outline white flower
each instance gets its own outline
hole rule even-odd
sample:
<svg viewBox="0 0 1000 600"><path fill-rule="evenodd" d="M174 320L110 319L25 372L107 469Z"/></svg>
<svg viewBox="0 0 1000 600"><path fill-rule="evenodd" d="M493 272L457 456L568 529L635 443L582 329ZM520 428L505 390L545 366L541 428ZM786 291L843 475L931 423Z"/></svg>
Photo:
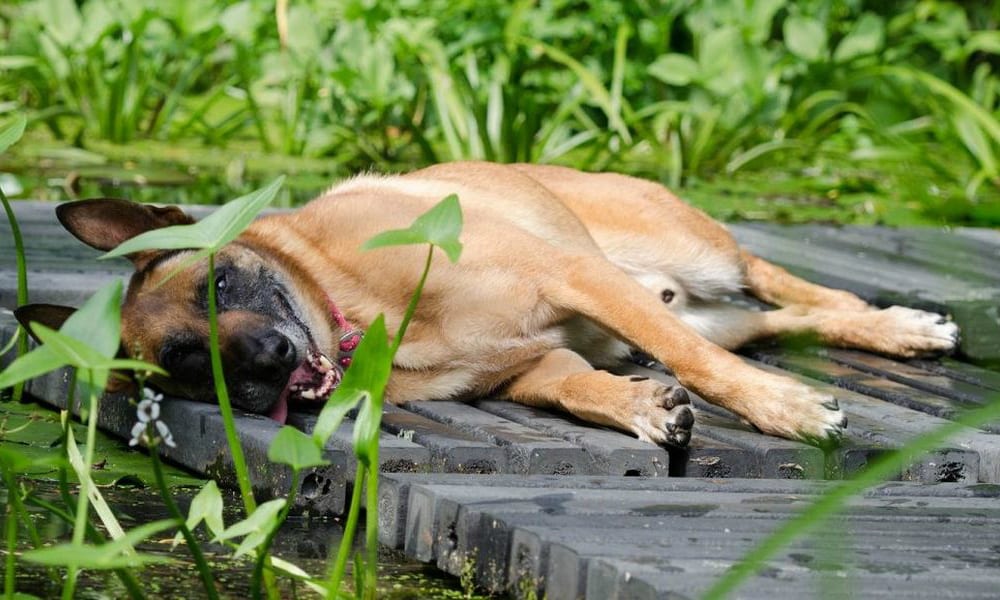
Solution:
<svg viewBox="0 0 1000 600"><path fill-rule="evenodd" d="M165 444L171 448L175 448L176 444L173 439L172 434L164 421L156 421L155 424L160 437Z"/></svg>
<svg viewBox="0 0 1000 600"><path fill-rule="evenodd" d="M135 446L141 443L147 446L160 441L172 448L177 446L166 423L160 420L160 406L163 396L148 388L143 388L142 394L143 398L137 405L137 420L131 431L130 446ZM158 435L155 439L150 436L153 428Z"/></svg>
<svg viewBox="0 0 1000 600"><path fill-rule="evenodd" d="M142 421L135 423L131 431L131 438L129 441L129 446L136 446L141 442L145 443L146 439L145 433L146 431L146 424Z"/></svg>
<svg viewBox="0 0 1000 600"><path fill-rule="evenodd" d="M159 418L160 410L160 404L148 399L140 401L137 407L137 417L140 423L147 423L155 421Z"/></svg>

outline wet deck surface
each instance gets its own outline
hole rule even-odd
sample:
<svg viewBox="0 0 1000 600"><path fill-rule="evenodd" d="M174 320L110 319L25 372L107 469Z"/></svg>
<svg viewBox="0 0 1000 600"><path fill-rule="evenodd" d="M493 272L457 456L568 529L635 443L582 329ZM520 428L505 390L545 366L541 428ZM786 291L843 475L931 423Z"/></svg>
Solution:
<svg viewBox="0 0 1000 600"><path fill-rule="evenodd" d="M383 542L458 575L470 571L482 586L523 595L536 587L550 598L653 598L672 592L694 597L764 535L826 485L818 480L854 473L880 453L1000 395L1000 371L975 365L1000 364L1000 232L987 230L895 230L876 228L747 224L731 226L738 238L755 252L817 282L851 290L878 304L895 303L949 312L962 327L963 345L957 358L902 362L855 351L760 346L747 350L745 359L834 391L850 421L844 446L832 452L756 433L720 409L696 400L698 420L689 449L669 451L556 414L488 398L471 403L417 402L386 410L381 458L384 475L380 505ZM743 597L814 595L820 584L835 596L996 597L1000 570L1000 422L960 434L945 446L915 461L892 482L856 501L842 519L785 552L741 591ZM27 246L32 301L77 305L105 282L129 273L126 261L97 262L93 252L64 232L54 218L52 204L16 203ZM178 447L168 452L173 461L228 482L231 464L217 407L176 399L165 404L163 417L171 426ZM326 448L332 464L305 477L299 497L305 509L340 512L353 476L349 421ZM289 473L266 463L266 450L279 426L267 418L243 414L238 425L259 492L284 493ZM5 224L0 226L0 307L13 307L15 283L13 244ZM126 398L108 397L101 415L102 426L126 438L136 417ZM64 402L67 376L62 372L30 382L29 393L54 406ZM621 370L670 379L654 365L628 364ZM0 342L15 328L10 314L0 314ZM289 422L308 430L316 416L298 412Z"/></svg>

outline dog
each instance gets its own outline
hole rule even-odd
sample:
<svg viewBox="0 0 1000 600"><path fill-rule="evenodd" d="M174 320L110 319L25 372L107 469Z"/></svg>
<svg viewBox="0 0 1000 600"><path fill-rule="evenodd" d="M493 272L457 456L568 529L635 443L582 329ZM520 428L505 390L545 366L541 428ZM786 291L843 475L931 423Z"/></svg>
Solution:
<svg viewBox="0 0 1000 600"><path fill-rule="evenodd" d="M826 344L903 357L949 352L957 345L958 327L937 314L896 306L878 310L853 294L811 284L740 248L724 227L656 183L614 173L589 173L557 166L459 161L395 176L362 175L346 180L297 211L261 217L216 256L221 350L233 405L284 420L289 404L322 401L336 386L365 327L383 312L390 332L398 326L421 273L426 254L402 246L361 252L361 243L382 231L405 227L445 196L457 193L464 214L463 255L457 264L435 261L417 311L394 362L385 398L392 403L496 394L530 406L560 409L585 421L622 430L653 443L682 446L688 442L694 419L685 387L732 412L765 433L822 444L838 440L847 422L835 398L790 378L758 370L730 352L748 342L771 336L805 334ZM154 382L166 392L203 401L214 400L207 339L206 261L177 270L193 251L142 251L129 256L135 267L122 309L122 347L127 353L160 364L171 376ZM106 251L145 231L194 221L177 207L156 207L119 200L101 199L66 203L57 208L58 218L73 235L92 247ZM684 387L604 371L635 348L666 364ZM778 308L752 311L725 300L740 291ZM41 316L31 309L18 312L23 323Z"/></svg>

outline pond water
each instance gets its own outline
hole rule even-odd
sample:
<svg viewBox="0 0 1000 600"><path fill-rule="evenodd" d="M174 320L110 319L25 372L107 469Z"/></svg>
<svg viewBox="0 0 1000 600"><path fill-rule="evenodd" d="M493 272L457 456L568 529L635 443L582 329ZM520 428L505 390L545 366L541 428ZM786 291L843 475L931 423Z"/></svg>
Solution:
<svg viewBox="0 0 1000 600"><path fill-rule="evenodd" d="M459 581L431 566L409 560L395 551L383 550L379 556L379 597L397 600L431 598L477 598L463 590ZM341 520L329 517L291 516L285 523L275 540L272 554L293 563L313 575L320 575L326 572L328 550L337 548L342 540ZM169 557L173 562L146 566L134 573L149 597L160 599L189 599L204 596L203 588L193 561L183 545L171 550L172 532L158 535L137 547L140 551ZM101 490L126 530L142 524L169 517L158 494L147 488L112 486ZM249 598L253 564L249 560L232 560L221 545L205 543L203 548L212 567L218 589L225 598ZM84 571L80 577L76 597L84 599L125 598L128 594L119 579L111 572ZM60 596L62 582L51 579L45 569L22 561L17 564L17 591L47 598ZM72 532L63 522L42 511L35 511L34 516L42 538L48 541L69 541ZM49 481L35 481L30 484L45 500L55 501L58 495L56 483ZM283 585L283 597L317 597L302 585L293 587L287 583ZM174 495L184 513L196 490L189 488L178 488ZM235 495L230 495L226 506L233 507L240 503ZM238 519L236 513L227 513L227 524ZM195 532L202 541L207 541L204 532ZM345 581L352 581L350 566Z"/></svg>
<svg viewBox="0 0 1000 600"><path fill-rule="evenodd" d="M96 461L92 476L125 530L168 517L167 509L151 484L153 477L150 459L144 453L129 448L125 442L99 432L95 450ZM284 524L274 542L273 555L293 563L315 576L326 573L328 552L338 548L342 538L341 519L327 516L293 515ZM58 412L33 403L19 404L0 394L0 421L0 448L8 447L29 458L53 454L61 436ZM458 579L429 566L409 560L397 552L385 550L379 554L379 598L468 598ZM139 546L140 550L168 557L174 561L168 564L147 566L136 574L150 598L196 598L205 595L194 564L183 545L172 550L173 532L157 535ZM225 597L248 598L253 564L245 560L231 560L224 546L205 543L203 547L216 575L217 586ZM20 559L17 564L17 590L44 598L59 597L62 582L52 580L46 570ZM81 576L76 598L127 598L126 589L112 572L84 572ZM165 479L182 511L186 514L191 500L204 481L200 476L166 465ZM43 542L69 542L72 534L68 525L47 511L33 510L33 519ZM41 499L58 504L56 473L51 467L41 467L25 477L23 484ZM224 520L229 525L242 518L236 509L242 504L234 491L224 491L226 511ZM300 585L298 591L288 587L283 596L317 597ZM74 434L78 440L86 439L83 425L73 424ZM0 482L0 505L6 506L7 489ZM22 551L30 548L23 529L19 540ZM195 531L200 540L208 541L203 526ZM360 530L357 539L364 540L364 532ZM344 580L352 581L349 571Z"/></svg>

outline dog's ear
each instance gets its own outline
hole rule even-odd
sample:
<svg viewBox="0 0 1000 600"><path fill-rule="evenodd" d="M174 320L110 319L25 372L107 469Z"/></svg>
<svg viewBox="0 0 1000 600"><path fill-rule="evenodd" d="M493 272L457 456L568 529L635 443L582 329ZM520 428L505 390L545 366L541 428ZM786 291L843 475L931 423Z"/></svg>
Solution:
<svg viewBox="0 0 1000 600"><path fill-rule="evenodd" d="M40 341L30 326L31 322L40 323L52 329L59 329L68 318L75 312L74 308L65 306L48 304L28 304L15 309L14 313L15 317L22 326L36 341Z"/></svg>
<svg viewBox="0 0 1000 600"><path fill-rule="evenodd" d="M56 208L57 217L64 227L77 238L93 248L104 251L109 251L123 242L148 231L174 225L185 225L195 223L194 219L175 206L159 207L117 199L102 198L65 203ZM134 253L127 257L139 268L156 254L156 251Z"/></svg>

